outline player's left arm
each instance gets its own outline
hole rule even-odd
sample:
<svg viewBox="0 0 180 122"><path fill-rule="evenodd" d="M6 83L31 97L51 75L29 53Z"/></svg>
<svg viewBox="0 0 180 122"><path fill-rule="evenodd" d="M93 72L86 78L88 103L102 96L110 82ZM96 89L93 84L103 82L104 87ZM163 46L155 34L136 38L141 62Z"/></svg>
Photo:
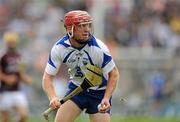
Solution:
<svg viewBox="0 0 180 122"><path fill-rule="evenodd" d="M20 74L20 78L24 83L28 84L32 84L33 80L32 80L31 76L30 76L24 72L23 72L21 73Z"/></svg>
<svg viewBox="0 0 180 122"><path fill-rule="evenodd" d="M20 80L27 84L30 84L28 85L32 84L33 81L31 76L30 75L26 73L26 69L27 67L25 66L27 65L21 62L18 64L18 71L20 76Z"/></svg>
<svg viewBox="0 0 180 122"><path fill-rule="evenodd" d="M115 67L108 73L109 77L107 87L103 98L101 102L101 109L99 111L103 113L104 113L108 110L109 110L111 106L109 102L110 99L116 87L117 83L117 82L119 79L119 72L117 68L118 67Z"/></svg>
<svg viewBox="0 0 180 122"><path fill-rule="evenodd" d="M118 67L115 67L108 73L109 77L109 78L106 90L104 97L105 98L111 99L109 98L112 96L113 92L115 89L117 82L119 78L119 72L117 68Z"/></svg>

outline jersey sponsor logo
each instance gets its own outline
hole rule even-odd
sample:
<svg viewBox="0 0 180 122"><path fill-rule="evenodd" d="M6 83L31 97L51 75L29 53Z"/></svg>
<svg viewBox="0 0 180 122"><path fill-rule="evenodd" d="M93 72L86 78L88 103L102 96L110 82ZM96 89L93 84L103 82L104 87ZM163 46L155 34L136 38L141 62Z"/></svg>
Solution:
<svg viewBox="0 0 180 122"><path fill-rule="evenodd" d="M89 59L84 57L82 62L83 62L84 65L87 65L89 61L87 60Z"/></svg>
<svg viewBox="0 0 180 122"><path fill-rule="evenodd" d="M70 59L69 58L68 63L73 63L77 60L75 59Z"/></svg>

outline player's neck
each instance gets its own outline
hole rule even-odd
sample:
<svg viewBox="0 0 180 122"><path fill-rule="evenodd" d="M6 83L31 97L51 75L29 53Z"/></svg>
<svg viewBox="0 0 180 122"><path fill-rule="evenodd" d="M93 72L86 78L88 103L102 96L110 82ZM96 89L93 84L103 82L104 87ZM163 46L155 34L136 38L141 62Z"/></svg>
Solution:
<svg viewBox="0 0 180 122"><path fill-rule="evenodd" d="M16 52L16 48L7 48L7 52L12 52L10 53L15 52Z"/></svg>
<svg viewBox="0 0 180 122"><path fill-rule="evenodd" d="M80 48L84 46L85 44L86 46L86 43L82 44L78 43L75 39L71 38L70 41L70 42L73 47Z"/></svg>

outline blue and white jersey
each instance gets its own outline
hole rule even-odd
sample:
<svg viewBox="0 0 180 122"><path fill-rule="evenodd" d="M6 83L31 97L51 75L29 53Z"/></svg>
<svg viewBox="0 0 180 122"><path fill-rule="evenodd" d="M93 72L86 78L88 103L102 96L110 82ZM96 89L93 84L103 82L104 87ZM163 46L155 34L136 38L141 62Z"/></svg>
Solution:
<svg viewBox="0 0 180 122"><path fill-rule="evenodd" d="M108 74L115 66L115 64L112 58L106 45L100 40L93 36L92 35L88 42L84 47L80 48L73 47L70 43L68 34L67 36L66 34L65 36L58 40L54 46L53 47L49 55L49 58L46 67L45 71L49 74L55 76L57 73L62 63L63 63L67 66L69 70L68 71L70 75L71 82L78 86L83 82L84 76L82 70L81 72L81 67L82 67L88 63L99 66L101 69L102 67L103 77L103 81L101 85L100 86L92 87L89 89L97 90L101 90L106 89L108 78Z"/></svg>

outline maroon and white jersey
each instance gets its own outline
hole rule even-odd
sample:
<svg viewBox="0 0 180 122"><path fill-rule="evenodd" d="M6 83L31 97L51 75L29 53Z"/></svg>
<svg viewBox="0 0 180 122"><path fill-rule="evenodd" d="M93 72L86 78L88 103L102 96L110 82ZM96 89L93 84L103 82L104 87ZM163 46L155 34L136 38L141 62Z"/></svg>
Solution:
<svg viewBox="0 0 180 122"><path fill-rule="evenodd" d="M0 64L0 68L3 73L8 74L13 74L18 76L16 77L19 77L19 68L18 68L19 66L21 57L19 53L15 51L8 51L1 57ZM17 79L17 82L16 83L12 85L8 85L8 84L4 82L6 81L0 81L0 92L9 91L15 91L19 90L19 85L20 79Z"/></svg>

